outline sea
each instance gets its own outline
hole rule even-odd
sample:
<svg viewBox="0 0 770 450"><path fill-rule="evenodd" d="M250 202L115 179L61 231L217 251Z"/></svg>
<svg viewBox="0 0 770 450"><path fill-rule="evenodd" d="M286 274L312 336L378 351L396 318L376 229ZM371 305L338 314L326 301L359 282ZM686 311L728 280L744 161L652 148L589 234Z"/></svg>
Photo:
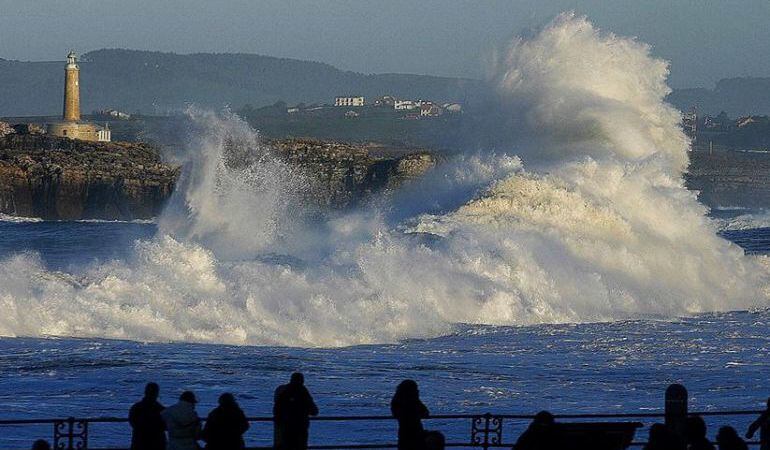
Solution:
<svg viewBox="0 0 770 450"><path fill-rule="evenodd" d="M770 312L763 310L700 314L696 316L596 323L519 326L466 325L445 336L378 345L355 345L338 348L308 348L281 346L241 346L171 342L143 342L96 338L26 337L0 338L0 420L74 417L125 417L129 406L141 397L144 383L155 380L162 386L161 401L171 405L182 390L193 390L199 398L198 412L205 416L222 392L233 392L248 416L266 417L271 414L273 391L295 371L302 371L323 415L389 415L389 401L399 380L410 378L419 382L422 398L433 414L531 414L544 409L560 414L662 412L664 389L671 383L683 383L690 392L690 409L703 411L759 409L770 393L766 380L770 369ZM50 270L76 272L78 267L122 257L136 240L150 239L157 231L154 223L14 221L0 221L0 259L24 252L36 252ZM392 421L312 423L311 444L393 442L395 429ZM727 228L720 233L752 254L770 253L770 227L750 228L749 215L720 211ZM51 438L51 425L0 426L0 448L27 448L34 438ZM130 436L127 424L91 424L89 442L92 447L126 447ZM470 420L427 421L426 427L443 431L452 442L468 442ZM255 422L246 436L247 445L270 446L272 436L269 423ZM750 417L708 418L713 432L726 423L744 429ZM506 422L503 441L514 441L526 421Z"/></svg>

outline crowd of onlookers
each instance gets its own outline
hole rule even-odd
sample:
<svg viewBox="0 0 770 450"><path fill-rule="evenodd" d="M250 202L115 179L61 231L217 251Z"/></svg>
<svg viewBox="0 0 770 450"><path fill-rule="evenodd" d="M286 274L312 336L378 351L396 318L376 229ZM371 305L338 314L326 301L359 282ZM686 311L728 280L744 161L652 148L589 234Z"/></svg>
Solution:
<svg viewBox="0 0 770 450"><path fill-rule="evenodd" d="M132 429L131 450L198 450L202 441L208 450L243 450L245 446L243 436L250 426L245 414L231 393L223 393L218 400L218 406L209 413L204 422L196 411L197 398L192 391L184 391L176 404L166 407L159 403L160 387L155 383L147 383L144 397L129 409L129 422ZM280 450L305 450L308 446L310 417L318 415L319 410L304 383L304 376L300 373L293 373L288 384L281 385L275 390L273 411L274 429L274 448ZM404 380L398 386L391 402L391 413L398 423L398 450L443 450L445 446L444 435L437 431L426 431L421 421L429 417L429 410L420 399L418 385L414 380ZM677 434L661 423L651 425L645 450L717 450L745 450L749 447L732 426L722 426L716 436L716 446L708 440L706 423L701 416L688 416L684 422L684 434ZM528 427L519 437L513 450L538 450L589 449L594 447L574 443L563 431L562 427L548 411L542 411L536 415ZM761 450L770 450L770 398L766 409L749 427L744 437L750 440L760 430ZM37 440L32 450L51 450L47 440Z"/></svg>

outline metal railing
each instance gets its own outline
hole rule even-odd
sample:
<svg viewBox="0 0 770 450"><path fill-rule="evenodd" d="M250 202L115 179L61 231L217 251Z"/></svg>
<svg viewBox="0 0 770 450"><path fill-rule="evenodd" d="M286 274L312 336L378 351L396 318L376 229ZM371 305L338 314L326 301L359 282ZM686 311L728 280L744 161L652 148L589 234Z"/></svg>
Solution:
<svg viewBox="0 0 770 450"><path fill-rule="evenodd" d="M504 433L504 425L516 424L521 431L535 417L530 414L486 414L455 414L433 415L425 421L436 423L453 424L452 428L441 429L452 437L447 440L446 447L484 449L513 447L519 433ZM553 414L559 423L628 422L632 419L645 421L637 426L663 422L675 434L682 433L681 423L689 416L697 415L709 418L717 417L758 416L763 411L755 410L744 410L687 412L687 391L679 385L674 385L666 391L665 411L652 413L568 414ZM88 445L93 424L124 424L128 429L128 419L113 417L71 418L0 420L0 437L11 427L51 426L53 450L107 450ZM310 450L396 448L396 442L369 442L365 439L355 443L332 443L312 445L312 429ZM362 416L323 416L310 418L315 423L336 422L395 422L392 416L366 415ZM248 417L249 423L268 425L273 423L273 417ZM465 422L464 428L469 431L466 438L457 438L460 428L453 426L456 421ZM270 445L258 446L248 446L248 449L261 450L272 449ZM629 445L636 447L644 445L645 441L635 440ZM265 434L263 442L269 442L271 437ZM749 445L761 445L759 441L751 441ZM109 447L109 450L117 450L121 447Z"/></svg>

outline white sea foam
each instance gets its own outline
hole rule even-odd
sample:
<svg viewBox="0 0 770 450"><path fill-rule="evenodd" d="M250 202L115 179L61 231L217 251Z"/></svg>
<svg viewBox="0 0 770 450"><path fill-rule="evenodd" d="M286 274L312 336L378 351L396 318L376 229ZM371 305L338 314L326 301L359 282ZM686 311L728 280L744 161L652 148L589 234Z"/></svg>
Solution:
<svg viewBox="0 0 770 450"><path fill-rule="evenodd" d="M1 213L0 214L0 222L21 223L33 223L42 222L43 219L35 217L31 217L17 216Z"/></svg>
<svg viewBox="0 0 770 450"><path fill-rule="evenodd" d="M726 218L720 218L715 220L719 229L724 231L733 230L746 230L760 228L766 228L770 227L770 211L765 210L762 210Z"/></svg>
<svg viewBox="0 0 770 450"><path fill-rule="evenodd" d="M767 305L764 268L736 246L718 237L706 211L684 187L681 176L687 160L687 139L678 127L678 112L665 104L667 65L651 57L645 45L596 30L585 18L562 15L531 40L516 40L498 62L495 79L524 137L512 155L468 155L435 171L417 187L407 188L392 200L400 222L393 228L377 210L367 209L319 221L301 212L301 197L313 178L282 163L236 118L193 113L200 130L193 133L183 181L153 240L138 242L132 258L89 269L82 278L47 271L36 255L20 254L0 264L0 335L96 336L131 339L323 346L335 346L434 336L450 332L457 323L514 325L553 322L616 320L648 315L673 316Z"/></svg>

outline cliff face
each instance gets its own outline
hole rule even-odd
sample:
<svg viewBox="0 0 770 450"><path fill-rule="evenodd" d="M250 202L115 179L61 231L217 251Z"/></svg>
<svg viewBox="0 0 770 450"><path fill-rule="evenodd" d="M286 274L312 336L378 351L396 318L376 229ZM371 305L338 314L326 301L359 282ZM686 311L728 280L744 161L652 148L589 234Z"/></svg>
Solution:
<svg viewBox="0 0 770 450"><path fill-rule="evenodd" d="M0 139L0 213L57 220L99 219L112 220L150 219L158 214L172 191L178 170L161 162L158 152L149 146L141 144L83 142L46 136L10 134Z"/></svg>
<svg viewBox="0 0 770 450"><path fill-rule="evenodd" d="M290 163L297 165L317 181L311 200L324 205L335 207L349 207L364 201L374 193L382 190L395 188L405 181L422 175L435 165L435 158L427 152L408 153L403 151L388 155L378 155L378 149L359 145L304 139L271 140L267 143Z"/></svg>
<svg viewBox="0 0 770 450"><path fill-rule="evenodd" d="M729 207L736 206L756 208L765 208L770 207L770 153L754 153L731 151L716 151L710 154L705 151L690 152L690 163L689 170L685 177L687 188L699 191L699 201L711 207Z"/></svg>
<svg viewBox="0 0 770 450"><path fill-rule="evenodd" d="M163 163L157 149L144 144L128 143L101 143L77 141L41 135L25 135L11 134L0 138L0 213L54 220L70 220L93 219L116 220L146 219L158 216L172 192L180 169ZM308 201L335 208L350 207L367 200L375 192L395 187L404 181L421 175L434 166L435 162L431 154L399 152L395 154L377 156L371 148L365 146L306 140L276 140L269 143L281 157L298 166L316 180Z"/></svg>

